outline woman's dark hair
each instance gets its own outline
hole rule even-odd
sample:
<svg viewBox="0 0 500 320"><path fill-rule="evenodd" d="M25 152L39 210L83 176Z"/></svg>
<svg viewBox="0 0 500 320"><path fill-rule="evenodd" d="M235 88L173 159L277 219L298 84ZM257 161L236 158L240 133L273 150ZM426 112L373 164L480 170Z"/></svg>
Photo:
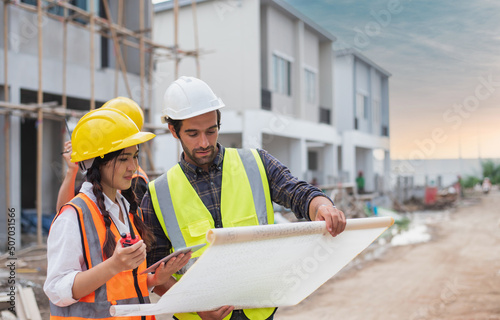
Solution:
<svg viewBox="0 0 500 320"><path fill-rule="evenodd" d="M183 120L176 120L169 118L166 119L166 120L168 124L172 125L174 128L174 130L176 133L178 137L179 135ZM219 109L216 110L217 114L217 124L219 131L220 129L221 113Z"/></svg>
<svg viewBox="0 0 500 320"><path fill-rule="evenodd" d="M93 185L92 190L96 197L97 205L101 212L104 218L106 230L106 235L103 247L104 258L106 259L112 256L116 245L115 237L110 228L112 222L108 211L106 210L104 202L104 194L102 189L100 168L109 162L114 161L113 167L115 166L117 157L122 153L123 149L106 154L103 158L100 157L96 157L91 167L87 170L86 180ZM149 249L154 237L137 213L138 204L133 189L121 190L121 193L130 204L130 208L129 212L133 215L133 221L141 237Z"/></svg>

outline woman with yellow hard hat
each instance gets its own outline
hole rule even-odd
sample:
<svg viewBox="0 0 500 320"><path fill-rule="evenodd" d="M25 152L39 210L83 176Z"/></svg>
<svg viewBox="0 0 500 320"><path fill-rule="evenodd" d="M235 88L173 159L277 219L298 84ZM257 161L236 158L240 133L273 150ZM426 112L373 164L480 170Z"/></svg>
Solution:
<svg viewBox="0 0 500 320"><path fill-rule="evenodd" d="M178 270L188 262L191 254L181 255L167 263L162 263L154 274L140 274L146 267L146 248L152 240L152 235L145 226L133 194L118 192L130 188L132 177L137 168L138 145L153 138L154 134L140 131L136 124L126 115L120 111L109 109L99 109L90 112L80 119L72 134L72 147L71 162L78 162L81 168L87 171L86 178L78 195L60 209L52 224L47 241L48 270L44 290L50 300L51 308L51 319L102 319L111 318L109 308L116 304L149 303L149 289L166 282L174 272ZM139 319L142 317L130 317L122 319ZM154 316L148 316L147 319L154 319Z"/></svg>
<svg viewBox="0 0 500 320"><path fill-rule="evenodd" d="M78 171L78 167L75 163L71 161L72 146L71 141L66 141L64 145L64 150L62 153L63 158L67 165L67 170L59 190L56 206L57 211L64 204L72 199L78 191L75 191L75 182ZM140 106L133 100L129 98L119 96L108 101L99 109L108 109L121 111L127 115L136 125L141 132L144 124L144 115ZM131 187L135 195L138 202L140 202L147 189L147 185L149 182L149 178L144 170L139 166L137 166L137 171L133 174ZM76 190L80 189L78 186Z"/></svg>
<svg viewBox="0 0 500 320"><path fill-rule="evenodd" d="M132 119L141 132L144 124L144 115L142 110L140 106L133 100L129 98L121 96L110 100L104 104L101 108L108 109L118 110L124 113ZM149 178L145 171L138 165L136 173L132 176L132 188L136 196L137 201L140 203L144 195L147 190L147 186L149 182Z"/></svg>

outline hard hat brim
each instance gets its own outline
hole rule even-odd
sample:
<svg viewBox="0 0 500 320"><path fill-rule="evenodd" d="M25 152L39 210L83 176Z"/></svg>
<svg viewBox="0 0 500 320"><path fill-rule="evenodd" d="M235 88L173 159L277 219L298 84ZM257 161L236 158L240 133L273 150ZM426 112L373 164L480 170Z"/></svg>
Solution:
<svg viewBox="0 0 500 320"><path fill-rule="evenodd" d="M108 152L104 154L90 153L85 156L79 158L75 151L72 153L71 162L77 162L86 160L91 159L97 157L102 157L106 154L132 146L141 144L154 138L156 135L152 133L148 132L139 132L135 134L122 140L117 141L115 145Z"/></svg>
<svg viewBox="0 0 500 320"><path fill-rule="evenodd" d="M117 145L116 149L114 151L127 148L128 147L141 144L154 138L156 135L150 132L139 132L123 140L123 142Z"/></svg>
<svg viewBox="0 0 500 320"><path fill-rule="evenodd" d="M219 97L217 100L219 104L212 106L214 107L208 108L187 114L184 115L174 116L171 115L173 112L168 109L167 110L166 114L162 115L161 120L162 123L166 123L167 118L168 119L177 120L183 120L191 118L217 110L222 108L226 106L225 105Z"/></svg>

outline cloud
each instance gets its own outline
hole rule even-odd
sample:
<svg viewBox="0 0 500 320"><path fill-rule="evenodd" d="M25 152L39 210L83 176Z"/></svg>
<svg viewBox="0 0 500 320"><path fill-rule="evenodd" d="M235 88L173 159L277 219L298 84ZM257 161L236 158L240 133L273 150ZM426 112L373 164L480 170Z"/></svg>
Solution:
<svg viewBox="0 0 500 320"><path fill-rule="evenodd" d="M476 94L481 79L491 77L500 83L500 25L497 20L500 15L500 1L490 0L445 0L441 1L421 0L401 0L398 12L387 16L390 0L359 0L355 1L341 0L285 0L338 37L338 41L334 45L335 50L354 47L380 66L391 72L390 89L391 153L405 157L404 153L415 148L415 140L428 138L434 128L443 127L452 136L459 129L471 134L478 131L469 127L480 127L486 132L500 132L492 119L500 119L500 87L495 87L489 99L481 100L478 108L467 118L463 118L460 127L455 128L443 121L443 114L456 104L462 104ZM449 138L451 142L441 144L438 156L444 156L448 152L456 153L458 140ZM463 150L475 150L473 139L468 139ZM355 40L364 35L366 40L362 46ZM496 149L500 158L500 150L495 145L488 149Z"/></svg>

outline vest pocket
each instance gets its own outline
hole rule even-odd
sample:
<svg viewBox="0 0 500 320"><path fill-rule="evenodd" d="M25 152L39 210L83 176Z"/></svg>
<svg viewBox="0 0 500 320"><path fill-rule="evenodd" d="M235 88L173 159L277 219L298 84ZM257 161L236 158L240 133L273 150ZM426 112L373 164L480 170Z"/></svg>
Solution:
<svg viewBox="0 0 500 320"><path fill-rule="evenodd" d="M256 215L249 215L251 216L247 216L240 219L234 220L231 222L231 226L233 227L244 226L250 226L259 225L258 219Z"/></svg>
<svg viewBox="0 0 500 320"><path fill-rule="evenodd" d="M209 220L205 219L206 220L199 220L195 222L188 225L187 228L188 233L191 239L193 240L197 239L201 237L205 237L206 234L208 230L212 228L212 227ZM187 243L191 243L191 241L186 241Z"/></svg>

